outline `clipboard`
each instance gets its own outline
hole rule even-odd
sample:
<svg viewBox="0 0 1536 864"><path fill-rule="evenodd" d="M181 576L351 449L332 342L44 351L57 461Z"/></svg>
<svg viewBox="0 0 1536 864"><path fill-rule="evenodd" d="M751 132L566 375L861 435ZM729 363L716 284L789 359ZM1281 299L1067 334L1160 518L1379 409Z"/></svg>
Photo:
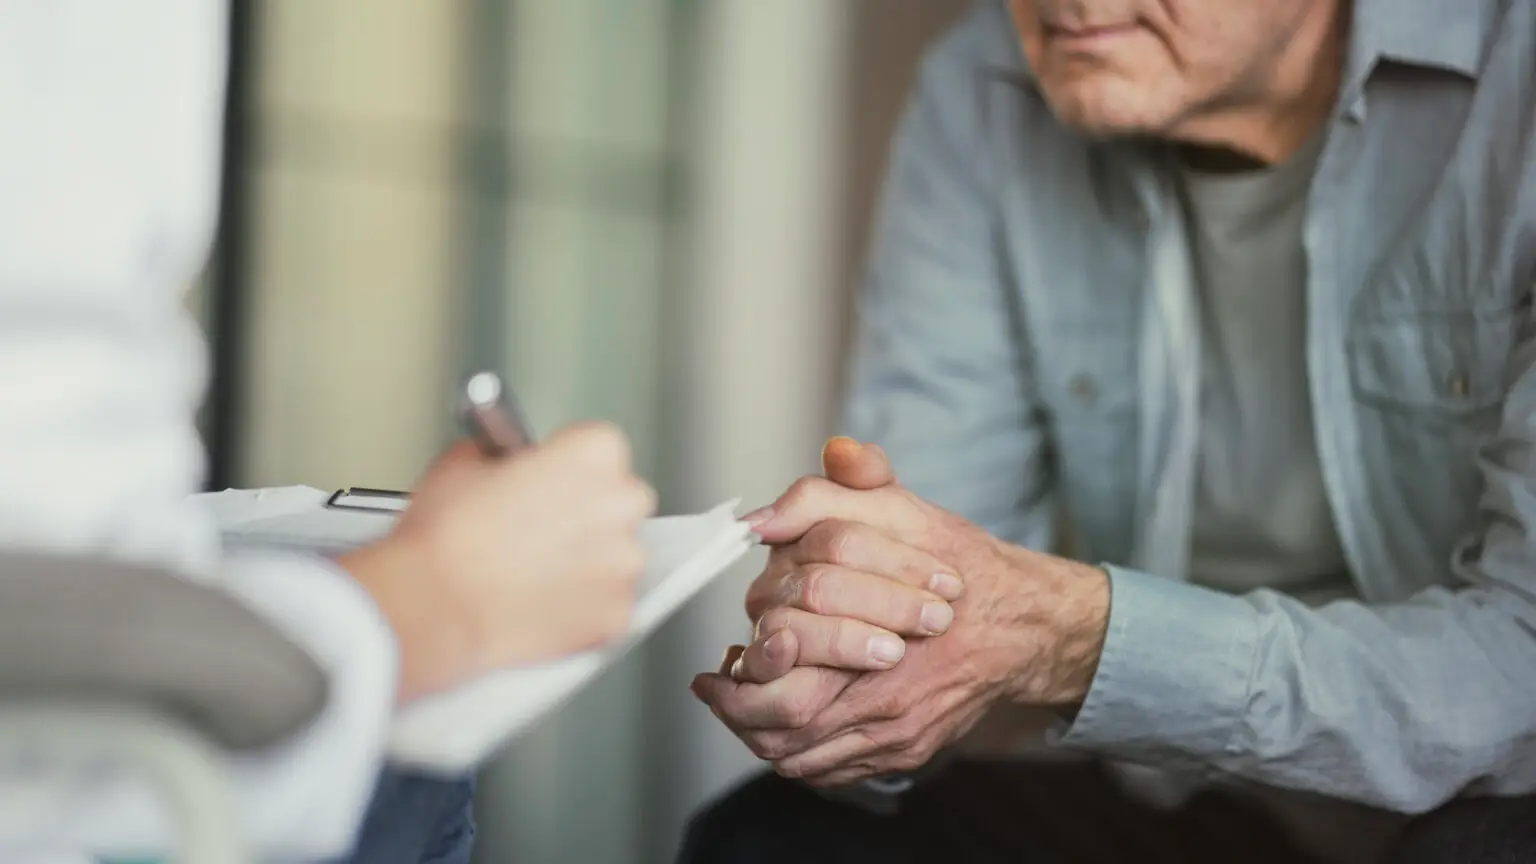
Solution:
<svg viewBox="0 0 1536 864"><path fill-rule="evenodd" d="M433 776L461 776L564 703L636 644L648 636L753 547L749 527L734 516L741 501L733 500L701 513L654 517L641 524L640 535L648 559L627 633L605 646L556 660L495 672L451 690L426 696L400 708L392 719L387 750L390 762ZM229 490L197 496L220 531L225 547L248 553L334 556L359 548L386 536L398 514L376 508L401 505L407 495L385 490L347 489L335 494L308 486L271 490ZM352 503L348 495L371 500Z"/></svg>
<svg viewBox="0 0 1536 864"><path fill-rule="evenodd" d="M335 491L326 501L324 506L329 509L349 510L376 513L394 513L402 511L408 506L410 496L406 492L358 487L349 487Z"/></svg>

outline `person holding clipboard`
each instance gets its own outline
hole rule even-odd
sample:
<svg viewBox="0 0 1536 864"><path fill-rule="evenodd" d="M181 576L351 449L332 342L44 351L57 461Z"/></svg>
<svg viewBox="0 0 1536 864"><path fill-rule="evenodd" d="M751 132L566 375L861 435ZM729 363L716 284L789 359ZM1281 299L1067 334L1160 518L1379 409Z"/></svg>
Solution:
<svg viewBox="0 0 1536 864"><path fill-rule="evenodd" d="M628 441L618 428L601 422L566 427L536 446L494 373L481 372L466 383L461 419L471 436L450 448L424 476L392 533L377 544L340 557L339 562L374 596L402 642L400 698L406 700L448 689L487 672L553 658L595 646L625 631L645 559L637 528L655 509L656 494L632 472ZM423 590L423 574L435 574L429 591ZM441 628L446 620L458 625L448 632Z"/></svg>
<svg viewBox="0 0 1536 864"><path fill-rule="evenodd" d="M496 374L482 370L466 379L458 417L467 437L438 460L418 486L391 536L377 545L341 557L338 562L368 588L392 623L401 645L401 701L447 689L491 671L553 658L603 643L626 629L634 598L634 581L645 565L636 527L656 506L653 492L629 473L628 445L621 431L604 424L587 424L563 429L538 447L512 397ZM474 835L472 777L448 780L386 770L349 861L468 864ZM421 589L432 582L431 574L446 574L442 594ZM522 620L507 622L509 610Z"/></svg>
<svg viewBox="0 0 1536 864"><path fill-rule="evenodd" d="M227 592L279 626L326 670L331 686L326 709L292 746L230 757L229 772L246 839L261 860L322 861L350 855L368 807L416 820L415 790L379 782L387 731L396 706L500 669L550 659L604 642L626 629L643 563L638 528L655 507L655 495L632 471L626 436L609 425L578 425L508 455L492 455L467 441L452 448L425 473L394 533L372 546L334 560L289 553L223 554L212 520L186 499L199 489L204 458L194 422L205 379L204 347L180 297L207 257L216 212L227 22L224 4L194 0L104 5L75 0L0 4L0 225L0 549L72 556L103 556L169 568ZM109 854L115 837L175 839L134 814L155 812L149 791L133 777L110 778L86 788L34 774L8 779L24 788L65 789L47 818L0 825L0 849L45 848L84 860ZM371 846L372 819L361 834L369 862L468 861L468 839L427 823Z"/></svg>

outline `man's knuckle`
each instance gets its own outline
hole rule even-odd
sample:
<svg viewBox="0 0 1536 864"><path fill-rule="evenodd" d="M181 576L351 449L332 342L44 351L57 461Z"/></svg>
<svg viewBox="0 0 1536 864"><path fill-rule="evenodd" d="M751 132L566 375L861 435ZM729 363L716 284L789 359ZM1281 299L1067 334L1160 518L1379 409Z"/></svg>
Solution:
<svg viewBox="0 0 1536 864"><path fill-rule="evenodd" d="M867 752L882 752L900 747L901 743L898 732L892 724L881 721L876 721L872 718L866 718L866 722L849 732L858 736L862 740L863 749Z"/></svg>
<svg viewBox="0 0 1536 864"><path fill-rule="evenodd" d="M862 660L864 656L851 646L858 637L858 629L853 621L845 618L835 618L827 629L825 648L827 655L842 660ZM854 657L847 657L841 656L850 653L856 653ZM849 646L849 650L845 651L843 646Z"/></svg>
<svg viewBox="0 0 1536 864"><path fill-rule="evenodd" d="M773 769L775 773L784 778L794 780L799 779L805 775L805 767L803 763L791 761L781 760L773 762Z"/></svg>
<svg viewBox="0 0 1536 864"><path fill-rule="evenodd" d="M900 720L906 713L906 705L904 697L898 692L880 694L873 699L870 707L872 716L883 720L892 721Z"/></svg>
<svg viewBox="0 0 1536 864"><path fill-rule="evenodd" d="M741 740L756 757L763 760L771 760L777 757L773 754L775 749L772 742L762 735L750 733L742 736Z"/></svg>
<svg viewBox="0 0 1536 864"><path fill-rule="evenodd" d="M784 721L787 728L795 730L803 730L814 722L816 714L814 710L810 705L802 703L786 707Z"/></svg>
<svg viewBox="0 0 1536 864"><path fill-rule="evenodd" d="M795 693L786 698L781 706L782 718L785 725L792 729L802 729L814 722L817 712L817 706L812 695L801 693Z"/></svg>
<svg viewBox="0 0 1536 864"><path fill-rule="evenodd" d="M820 478L810 475L806 475L798 478L793 482L787 491L787 496L791 498L797 498L808 494L810 490L814 489L819 482Z"/></svg>
<svg viewBox="0 0 1536 864"><path fill-rule="evenodd" d="M845 564L847 523L836 520L825 520L814 525L800 542L800 553L808 559L836 564Z"/></svg>
<svg viewBox="0 0 1536 864"><path fill-rule="evenodd" d="M900 622L913 633L929 633L923 622L923 613L928 597L909 590L892 599L892 605L889 610L893 617Z"/></svg>
<svg viewBox="0 0 1536 864"><path fill-rule="evenodd" d="M801 569L800 588L800 607L806 611L818 614L824 614L830 609L830 598L836 577L835 571L828 565L808 565Z"/></svg>
<svg viewBox="0 0 1536 864"><path fill-rule="evenodd" d="M814 556L824 553L830 540L830 535L835 529L835 520L822 520L810 526L796 545L800 554L810 554Z"/></svg>
<svg viewBox="0 0 1536 864"><path fill-rule="evenodd" d="M764 608L767 604L768 600L760 595L754 595L749 593L744 600L743 607L745 614L749 621L754 622L758 621L764 612Z"/></svg>
<svg viewBox="0 0 1536 864"><path fill-rule="evenodd" d="M800 605L804 590L802 582L804 574L803 568L795 566L784 573L782 577L775 580L771 585L772 604L778 606L796 606Z"/></svg>
<svg viewBox="0 0 1536 864"><path fill-rule="evenodd" d="M835 564L847 564L852 561L858 539L858 532L855 527L847 523L833 523L829 529L826 544L826 556L828 561Z"/></svg>
<svg viewBox="0 0 1536 864"><path fill-rule="evenodd" d="M759 736L757 743L757 748L754 752L759 758L770 761L782 759L792 754L787 744L781 737L769 735Z"/></svg>
<svg viewBox="0 0 1536 864"><path fill-rule="evenodd" d="M815 476L804 476L793 482L781 500L781 506L785 509L797 509L811 503L818 497L827 481L823 478Z"/></svg>
<svg viewBox="0 0 1536 864"><path fill-rule="evenodd" d="M929 759L917 745L910 745L906 748L893 751L888 758L889 765L895 772L908 772L917 770L924 766Z"/></svg>
<svg viewBox="0 0 1536 864"><path fill-rule="evenodd" d="M869 741L871 749L880 751L905 749L910 743L907 737L907 729L898 722L879 722L870 724L864 731L864 736Z"/></svg>
<svg viewBox="0 0 1536 864"><path fill-rule="evenodd" d="M760 637L768 635L790 627L791 623L790 611L783 607L775 607L765 611L758 621L757 634Z"/></svg>
<svg viewBox="0 0 1536 864"><path fill-rule="evenodd" d="M898 748L905 751L920 748L927 730L923 721L918 718L908 716L898 720L894 724Z"/></svg>
<svg viewBox="0 0 1536 864"><path fill-rule="evenodd" d="M748 588L744 601L744 606L750 619L755 620L768 609L777 605L782 605L783 585L786 580L783 572L775 569L771 560L768 568L753 581Z"/></svg>

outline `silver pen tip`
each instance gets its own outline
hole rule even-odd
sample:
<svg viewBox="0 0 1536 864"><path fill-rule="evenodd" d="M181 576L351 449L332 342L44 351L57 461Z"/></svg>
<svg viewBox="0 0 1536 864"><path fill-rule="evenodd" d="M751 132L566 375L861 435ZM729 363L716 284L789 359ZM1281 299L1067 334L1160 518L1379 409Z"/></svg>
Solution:
<svg viewBox="0 0 1536 864"><path fill-rule="evenodd" d="M494 372L481 372L473 375L466 384L466 394L473 404L484 406L496 403L500 398L502 390L500 379Z"/></svg>

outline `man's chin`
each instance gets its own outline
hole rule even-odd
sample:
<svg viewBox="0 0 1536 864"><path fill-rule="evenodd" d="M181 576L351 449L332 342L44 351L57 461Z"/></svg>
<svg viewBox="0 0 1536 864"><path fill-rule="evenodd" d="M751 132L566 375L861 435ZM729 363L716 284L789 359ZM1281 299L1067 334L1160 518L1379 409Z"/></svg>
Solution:
<svg viewBox="0 0 1536 864"><path fill-rule="evenodd" d="M1044 88L1047 101L1058 120L1070 128L1092 138L1115 138L1155 136L1168 127L1168 118L1160 112L1151 109L1154 103L1140 87L1133 91L1120 82L1106 82L1101 85L1082 84L1066 88Z"/></svg>

